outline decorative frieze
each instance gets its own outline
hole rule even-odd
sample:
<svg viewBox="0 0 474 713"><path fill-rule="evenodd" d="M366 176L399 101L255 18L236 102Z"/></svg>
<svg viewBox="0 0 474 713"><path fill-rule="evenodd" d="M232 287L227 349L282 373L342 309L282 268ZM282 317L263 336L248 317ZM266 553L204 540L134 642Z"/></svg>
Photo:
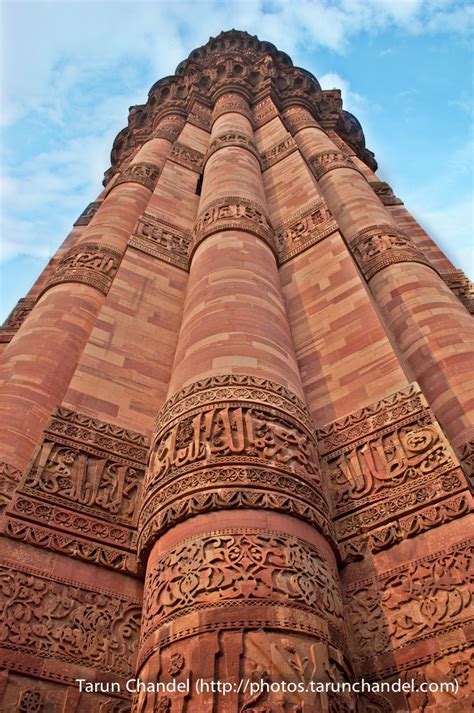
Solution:
<svg viewBox="0 0 474 713"><path fill-rule="evenodd" d="M335 232L338 228L337 224L324 201L318 200L312 202L299 211L291 215L286 221L275 228L275 242L278 252L280 265L286 262L326 237Z"/></svg>
<svg viewBox="0 0 474 713"><path fill-rule="evenodd" d="M96 201L90 203L84 210L74 224L74 227L85 226L89 224L92 219L95 215L98 209L101 205L103 201Z"/></svg>
<svg viewBox="0 0 474 713"><path fill-rule="evenodd" d="M43 292L55 285L68 282L77 282L89 285L106 295L110 288L123 255L116 249L100 243L84 243L71 249L60 261L55 271L44 288Z"/></svg>
<svg viewBox="0 0 474 713"><path fill-rule="evenodd" d="M238 113L243 115L252 123L253 118L246 99L238 94L232 94L228 95L225 95L217 99L212 112L212 123L214 123L217 118L227 113Z"/></svg>
<svg viewBox="0 0 474 713"><path fill-rule="evenodd" d="M175 141L171 150L168 156L169 160L199 173L201 172L204 160L204 154L188 146L177 141Z"/></svg>
<svg viewBox="0 0 474 713"><path fill-rule="evenodd" d="M2 622L2 648L30 658L30 666L34 657L57 660L66 664L76 664L119 676L130 677L133 673L140 623L140 604L120 594L59 577L51 571L44 573L20 563L1 559L0 564L0 614Z"/></svg>
<svg viewBox="0 0 474 713"><path fill-rule="evenodd" d="M153 192L159 177L160 169L157 165L147 162L143 162L139 163L132 163L121 172L111 188L113 189L122 184L132 182L138 183L144 186ZM160 129L160 131L164 131L164 129Z"/></svg>
<svg viewBox="0 0 474 713"><path fill-rule="evenodd" d="M320 128L319 124L311 115L308 110L301 107L295 106L284 111L282 118L285 125L288 130L293 136L302 129L307 128Z"/></svg>
<svg viewBox="0 0 474 713"><path fill-rule="evenodd" d="M432 267L431 263L417 247L410 236L399 228L389 224L370 226L362 230L349 240L350 249L367 282L379 271L393 264L404 262L418 262Z"/></svg>
<svg viewBox="0 0 474 713"><path fill-rule="evenodd" d="M233 147L244 148L254 155L260 163L260 155L253 140L246 135L238 131L228 131L215 137L211 142L205 158L205 163L217 151L222 148Z"/></svg>
<svg viewBox="0 0 474 713"><path fill-rule="evenodd" d="M474 315L474 284L465 274L462 270L452 270L454 271L441 273L441 276L447 285L463 304L470 313Z"/></svg>
<svg viewBox="0 0 474 713"><path fill-rule="evenodd" d="M388 662L393 666L393 651L414 644L425 638L460 629L472 619L472 544L460 542L457 547L436 552L402 565L379 575L347 587L345 599L345 609L350 626L353 660L364 673L369 667L377 669L379 675Z"/></svg>
<svg viewBox="0 0 474 713"><path fill-rule="evenodd" d="M369 184L384 205L388 206L397 205L403 205L403 201L401 201L398 197L394 195L393 190L390 185L386 182L380 181L369 181Z"/></svg>
<svg viewBox="0 0 474 713"><path fill-rule="evenodd" d="M191 232L151 214L144 212L138 221L133 234L129 240L128 245L185 270L189 270L189 253L191 242Z"/></svg>
<svg viewBox="0 0 474 713"><path fill-rule="evenodd" d="M173 524L194 515L214 510L248 508L261 508L284 512L308 521L328 537L333 538L328 516L328 507L321 490L316 445L310 429L306 410L300 409L298 401L291 400L283 387L283 392L271 390L272 383L262 379L233 375L229 380L222 377L198 382L179 393L172 403L165 404L159 416L150 458L140 519L140 549L143 556L156 538Z"/></svg>
<svg viewBox="0 0 474 713"><path fill-rule="evenodd" d="M278 116L278 112L271 98L267 97L254 105L253 112L255 126L257 129L260 128L274 118Z"/></svg>
<svg viewBox="0 0 474 713"><path fill-rule="evenodd" d="M405 538L412 537L428 527L434 527L449 519L460 516L468 510L466 482L454 453L429 408L417 384L412 384L403 390L331 424L318 432L318 440L332 494L336 532L344 561L363 557L365 553L385 549Z"/></svg>
<svg viewBox="0 0 474 713"><path fill-rule="evenodd" d="M142 625L142 645L152 633L178 616L210 610L233 608L236 616L239 605L248 608L269 606L276 609L281 617L284 609L302 610L309 617L316 617L328 622L330 629L344 639L344 627L341 598L336 572L311 544L296 537L266 530L229 529L215 531L187 539L166 551L155 560L146 577Z"/></svg>
<svg viewBox="0 0 474 713"><path fill-rule="evenodd" d="M279 142L263 153L261 155L262 169L265 170L274 165L292 153L297 150L297 145L290 133L284 140Z"/></svg>
<svg viewBox="0 0 474 713"><path fill-rule="evenodd" d="M208 132L210 131L211 125L211 109L206 106L205 105L195 101L189 111L187 117L187 121L191 124Z"/></svg>
<svg viewBox="0 0 474 713"><path fill-rule="evenodd" d="M33 308L36 302L36 299L25 298L21 298L15 307L6 319L0 329L0 343L9 343Z"/></svg>
<svg viewBox="0 0 474 713"><path fill-rule="evenodd" d="M132 573L136 573L136 524L142 480L148 455L147 441L142 435L64 408L55 408L45 432L43 440L30 467L26 472L7 510L8 522L7 530L11 537L86 560Z"/></svg>
<svg viewBox="0 0 474 713"><path fill-rule="evenodd" d="M316 179L319 180L328 172L338 168L343 168L355 170L360 172L357 166L352 159L343 152L334 150L335 151L326 151L315 155L309 160L309 164Z"/></svg>
<svg viewBox="0 0 474 713"><path fill-rule="evenodd" d="M0 512L3 511L10 501L23 473L17 468L3 461L4 462L0 462Z"/></svg>
<svg viewBox="0 0 474 713"><path fill-rule="evenodd" d="M202 240L215 233L227 230L239 230L251 233L264 240L274 250L273 230L269 219L259 204L244 198L233 196L225 196L209 203L198 216L193 230L192 247L192 252Z"/></svg>

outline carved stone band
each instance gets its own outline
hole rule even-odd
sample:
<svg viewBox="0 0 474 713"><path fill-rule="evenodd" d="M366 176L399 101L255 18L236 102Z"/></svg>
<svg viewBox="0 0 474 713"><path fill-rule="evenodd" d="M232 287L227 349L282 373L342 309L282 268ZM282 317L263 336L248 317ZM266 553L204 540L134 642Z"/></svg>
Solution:
<svg viewBox="0 0 474 713"><path fill-rule="evenodd" d="M0 329L0 343L5 343L10 342L26 318L30 313L36 303L36 299L25 298L20 299L15 307L4 322Z"/></svg>
<svg viewBox="0 0 474 713"><path fill-rule="evenodd" d="M232 196L226 196L212 202L200 213L194 226L191 255L202 240L215 233L228 230L241 230L252 234L264 240L275 253L272 226L267 216L258 204L248 199Z"/></svg>
<svg viewBox="0 0 474 713"><path fill-rule="evenodd" d="M133 182L138 183L153 191L158 180L160 168L153 163L143 162L141 163L130 164L119 176L113 185L111 190L124 183Z"/></svg>
<svg viewBox="0 0 474 713"><path fill-rule="evenodd" d="M249 151L261 163L260 155L253 140L243 133L235 131L229 131L215 137L211 142L204 161L204 165L206 164L210 157L220 149L222 148L233 147L243 148Z"/></svg>
<svg viewBox="0 0 474 713"><path fill-rule="evenodd" d="M309 163L312 171L316 179L318 180L327 173L332 170L339 168L348 168L360 172L356 164L352 160L351 158L341 151L333 150L335 151L324 152L317 154L310 158Z"/></svg>
<svg viewBox="0 0 474 713"><path fill-rule="evenodd" d="M429 261L417 247L409 235L400 229L389 224L368 226L350 239L349 244L350 249L367 282L378 272L386 267L396 263L405 262L418 262L433 268Z"/></svg>
<svg viewBox="0 0 474 713"><path fill-rule="evenodd" d="M258 607L261 616L264 607L272 607L276 618L281 617L285 609L304 612L308 618L324 628L323 620L328 622L330 635L340 646L345 644L342 603L335 570L313 545L302 539L280 532L255 529L233 529L210 532L185 540L160 554L152 563L146 577L142 624L142 657L144 645L148 645L153 633L167 624L174 628L174 621L192 611L195 620L197 611L231 610L233 620L239 616L248 617L251 610ZM206 612L203 621L209 620Z"/></svg>
<svg viewBox="0 0 474 713"><path fill-rule="evenodd" d="M298 149L297 145L292 136L288 135L284 140L279 142L263 153L261 155L262 169L265 170L274 165Z"/></svg>
<svg viewBox="0 0 474 713"><path fill-rule="evenodd" d="M393 189L391 187L387 182L379 181L369 181L369 185L374 191L384 205L403 205L403 201L402 201L393 193Z"/></svg>
<svg viewBox="0 0 474 713"><path fill-rule="evenodd" d="M255 384L222 385L223 377L219 377L220 385L204 379L194 391L189 388L172 407L165 405L158 423L152 447L139 522L141 557L142 561L155 540L172 525L196 514L225 509L256 508L284 512L309 522L329 539L334 540L327 503L322 493L315 440L309 427L307 413L285 393L269 391L267 380L254 378Z"/></svg>
<svg viewBox="0 0 474 713"><path fill-rule="evenodd" d="M283 116L283 120L288 131L294 136L302 129L307 128L312 128L321 129L318 123L309 113L307 109L295 108L294 109L290 109L284 112Z"/></svg>
<svg viewBox="0 0 474 713"><path fill-rule="evenodd" d="M279 256L279 263L283 264L300 253L334 232L338 229L337 224L324 201L318 200L312 202L301 210L295 213L287 220L275 229L275 241Z"/></svg>
<svg viewBox="0 0 474 713"><path fill-rule="evenodd" d="M139 218L133 234L129 240L128 245L187 271L189 267L189 252L191 241L191 233L178 226L146 212Z"/></svg>
<svg viewBox="0 0 474 713"><path fill-rule="evenodd" d="M67 282L77 282L89 285L106 295L113 281L122 257L119 251L106 245L97 243L85 243L70 250L61 260L56 270L44 288L41 294L55 285Z"/></svg>
<svg viewBox="0 0 474 713"><path fill-rule="evenodd" d="M474 284L462 270L452 270L454 271L441 273L441 276L444 281L451 290L471 314L474 314Z"/></svg>
<svg viewBox="0 0 474 713"><path fill-rule="evenodd" d="M175 141L168 157L172 161L176 163L199 173L201 172L203 167L204 155L200 152L188 146L177 141Z"/></svg>
<svg viewBox="0 0 474 713"><path fill-rule="evenodd" d="M227 113L238 113L243 115L252 123L253 118L247 102L244 98L234 94L234 95L227 97L223 97L217 100L212 113L211 123L213 124L217 118Z"/></svg>
<svg viewBox="0 0 474 713"><path fill-rule="evenodd" d="M90 203L81 214L74 224L74 227L76 227L88 225L96 213L98 209L102 203L102 201L96 201Z"/></svg>

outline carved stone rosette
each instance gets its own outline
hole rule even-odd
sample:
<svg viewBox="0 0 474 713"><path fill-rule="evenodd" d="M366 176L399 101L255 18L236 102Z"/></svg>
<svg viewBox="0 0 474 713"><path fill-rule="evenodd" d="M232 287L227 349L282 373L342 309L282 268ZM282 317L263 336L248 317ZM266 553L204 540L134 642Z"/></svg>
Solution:
<svg viewBox="0 0 474 713"><path fill-rule="evenodd" d="M371 226L357 233L349 242L350 249L367 282L379 271L392 264L403 262L418 262L432 267L431 263L417 247L408 234L393 225L386 224Z"/></svg>
<svg viewBox="0 0 474 713"><path fill-rule="evenodd" d="M275 242L279 257L279 263L283 264L326 237L335 232L338 228L337 224L324 201L318 200L311 203L301 210L293 214L286 220L275 228Z"/></svg>
<svg viewBox="0 0 474 713"><path fill-rule="evenodd" d="M203 211L198 215L193 232L191 252L194 252L199 243L207 237L217 232L228 230L240 230L248 232L262 239L274 250L273 230L269 219L258 204L250 200L234 196L230 196L217 199L208 204Z"/></svg>
<svg viewBox="0 0 474 713"><path fill-rule="evenodd" d="M382 400L331 424L317 433L333 500L335 525L343 561L348 562L389 548L405 539L464 515L469 510L470 500L466 480L456 457L427 404L418 386L414 384Z"/></svg>
<svg viewBox="0 0 474 713"><path fill-rule="evenodd" d="M15 307L6 319L0 329L0 343L9 343L30 313L36 303L36 299L23 298L20 299Z"/></svg>
<svg viewBox="0 0 474 713"><path fill-rule="evenodd" d="M339 168L350 168L348 169L359 171L358 167L351 158L341 151L326 151L315 155L310 159L309 163L312 171L316 179L319 180L327 173L332 170Z"/></svg>
<svg viewBox="0 0 474 713"><path fill-rule="evenodd" d="M185 270L189 268L189 253L191 241L191 233L154 215L144 213L138 221L133 234L129 240L128 245L168 263L172 264Z"/></svg>
<svg viewBox="0 0 474 713"><path fill-rule="evenodd" d="M86 416L59 406L54 411L32 465L25 473L6 512L6 532L10 537L87 561L132 574L136 573L136 528L139 498L148 452L148 444L144 436Z"/></svg>
<svg viewBox="0 0 474 713"><path fill-rule="evenodd" d="M250 508L254 507L287 513L306 521L331 539L332 535L327 504L323 495L317 462L316 444L311 432L311 421L305 406L285 388L268 380L240 375L210 378L186 387L163 406L156 425L140 515L140 556L143 562L155 539L175 523L197 514L218 510Z"/></svg>
<svg viewBox="0 0 474 713"><path fill-rule="evenodd" d="M153 191L158 180L160 171L159 167L152 163L144 162L139 163L130 164L118 177L113 185L111 190L122 184L130 182L138 183Z"/></svg>
<svg viewBox="0 0 474 713"><path fill-rule="evenodd" d="M69 251L61 260L52 276L44 287L43 292L55 285L68 282L79 282L95 288L106 295L110 288L120 263L122 255L119 251L106 245L98 243L83 243Z"/></svg>

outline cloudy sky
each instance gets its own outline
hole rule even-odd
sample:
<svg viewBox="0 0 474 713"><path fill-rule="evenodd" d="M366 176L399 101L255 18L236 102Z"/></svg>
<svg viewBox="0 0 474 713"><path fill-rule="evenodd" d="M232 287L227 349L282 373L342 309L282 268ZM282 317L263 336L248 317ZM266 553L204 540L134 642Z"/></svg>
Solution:
<svg viewBox="0 0 474 713"><path fill-rule="evenodd" d="M1 321L29 288L85 206L98 195L114 137L126 124L129 105L145 102L149 88L159 78L174 73L175 66L193 50L224 29L240 28L271 42L291 56L295 64L312 71L324 88L341 88L345 107L362 122L369 148L375 152L381 178L388 180L406 205L457 265L474 278L472 189L473 185L473 6L468 0L157 0L131 2L127 0L27 1L0 0L1 24L1 201L0 255Z"/></svg>

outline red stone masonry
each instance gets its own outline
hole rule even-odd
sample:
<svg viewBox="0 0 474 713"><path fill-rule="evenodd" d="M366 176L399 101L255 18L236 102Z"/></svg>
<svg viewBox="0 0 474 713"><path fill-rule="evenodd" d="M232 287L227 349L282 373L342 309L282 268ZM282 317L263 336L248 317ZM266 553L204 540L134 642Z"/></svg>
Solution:
<svg viewBox="0 0 474 713"><path fill-rule="evenodd" d="M0 329L0 513L1 711L27 713L265 713L309 713L468 710L473 681L470 666L470 477L474 472L473 288L411 216L388 184L380 180L358 120L343 109L339 91L322 91L317 80L269 43L234 30L212 39L151 88L146 104L131 107L128 126L115 139L102 193L83 212L45 270ZM352 682L366 680L458 683L454 691L364 693L311 692L310 682ZM181 687L176 691L127 691L126 681L134 679ZM197 680L228 682L232 690L195 690ZM268 690L250 691L256 681L268 682Z"/></svg>

